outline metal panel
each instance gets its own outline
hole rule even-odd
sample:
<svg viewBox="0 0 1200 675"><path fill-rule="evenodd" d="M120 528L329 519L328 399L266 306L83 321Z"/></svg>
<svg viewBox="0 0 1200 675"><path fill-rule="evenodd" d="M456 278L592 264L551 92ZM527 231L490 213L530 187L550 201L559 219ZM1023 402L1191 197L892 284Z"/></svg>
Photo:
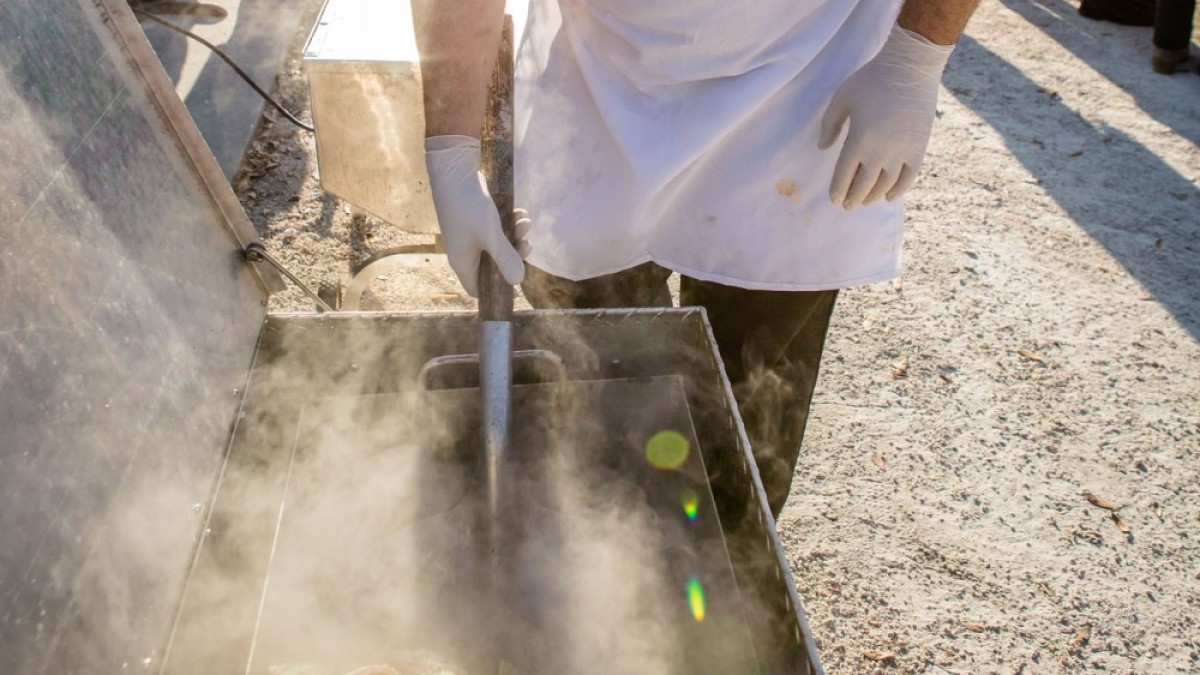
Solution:
<svg viewBox="0 0 1200 675"><path fill-rule="evenodd" d="M419 64L410 2L403 0L327 0L304 52L304 62L308 76L322 185L329 191L407 232L437 233L437 222L424 161L425 118Z"/></svg>
<svg viewBox="0 0 1200 675"><path fill-rule="evenodd" d="M160 658L252 358L263 314L264 284L242 259L241 246L255 234L167 81L123 0L7 0L0 4L0 284L0 631L0 673L118 672L123 666L154 667Z"/></svg>

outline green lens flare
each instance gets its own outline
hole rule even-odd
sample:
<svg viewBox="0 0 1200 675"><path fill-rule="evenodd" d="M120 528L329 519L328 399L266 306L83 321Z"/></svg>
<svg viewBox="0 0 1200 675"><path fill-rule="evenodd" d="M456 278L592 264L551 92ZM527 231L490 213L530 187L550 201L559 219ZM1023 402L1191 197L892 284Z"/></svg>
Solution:
<svg viewBox="0 0 1200 675"><path fill-rule="evenodd" d="M665 470L672 469L677 469L683 465L687 458L690 450L689 442L681 433L671 430L666 430L657 433L649 439L646 445L646 456L649 463L656 468Z"/></svg>
<svg viewBox="0 0 1200 675"><path fill-rule="evenodd" d="M693 616L697 622L703 622L706 615L706 606L705 593L702 584L695 576L688 578L687 585L687 595L689 606Z"/></svg>
<svg viewBox="0 0 1200 675"><path fill-rule="evenodd" d="M681 502L685 514L689 521L695 522L698 518L699 502L699 496L695 490L688 488L683 493Z"/></svg>

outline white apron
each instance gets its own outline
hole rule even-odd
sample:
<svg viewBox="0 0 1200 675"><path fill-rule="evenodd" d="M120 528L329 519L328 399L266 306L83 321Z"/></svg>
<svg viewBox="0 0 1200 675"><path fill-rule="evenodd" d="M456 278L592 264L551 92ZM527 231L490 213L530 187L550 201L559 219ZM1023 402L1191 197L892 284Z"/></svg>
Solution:
<svg viewBox="0 0 1200 675"><path fill-rule="evenodd" d="M896 18L901 0L533 0L518 57L516 89L516 204L529 210L534 222L529 263L553 274L576 280L612 273L649 261L695 278L760 290L823 290L882 280L898 275L903 225L902 203L879 203L847 212L829 202L828 192L840 142L827 152L817 150L821 114L837 86L880 50Z"/></svg>

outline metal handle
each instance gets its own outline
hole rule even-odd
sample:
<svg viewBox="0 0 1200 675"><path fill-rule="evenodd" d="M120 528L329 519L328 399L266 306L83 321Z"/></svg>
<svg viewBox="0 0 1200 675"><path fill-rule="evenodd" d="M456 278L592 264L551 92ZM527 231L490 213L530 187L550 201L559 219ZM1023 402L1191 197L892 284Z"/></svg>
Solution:
<svg viewBox="0 0 1200 675"><path fill-rule="evenodd" d="M438 370L460 366L469 366L478 367L481 359L479 353L440 356L432 358L423 365L418 373L418 388L422 391L428 391L428 385L431 374ZM562 358L556 353L550 350L517 350L513 354L513 361L527 361L548 363L554 370L557 383L565 383L567 379L567 370Z"/></svg>

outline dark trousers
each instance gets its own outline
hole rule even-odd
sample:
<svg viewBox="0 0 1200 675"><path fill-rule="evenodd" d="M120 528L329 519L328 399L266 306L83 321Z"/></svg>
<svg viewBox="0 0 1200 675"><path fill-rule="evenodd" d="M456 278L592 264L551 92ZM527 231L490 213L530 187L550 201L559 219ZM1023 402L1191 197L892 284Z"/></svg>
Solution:
<svg viewBox="0 0 1200 675"><path fill-rule="evenodd" d="M804 433L837 290L808 292L755 291L683 277L681 281L681 305L706 308L723 363L730 379L772 511L778 517L789 492ZM522 289L530 303L537 309L566 309L671 306L671 298L667 283L670 271L651 262L622 272L577 282L564 279L529 266Z"/></svg>
<svg viewBox="0 0 1200 675"><path fill-rule="evenodd" d="M1158 0L1156 12L1153 41L1155 46L1163 50L1176 51L1187 49L1191 39L1196 0Z"/></svg>

